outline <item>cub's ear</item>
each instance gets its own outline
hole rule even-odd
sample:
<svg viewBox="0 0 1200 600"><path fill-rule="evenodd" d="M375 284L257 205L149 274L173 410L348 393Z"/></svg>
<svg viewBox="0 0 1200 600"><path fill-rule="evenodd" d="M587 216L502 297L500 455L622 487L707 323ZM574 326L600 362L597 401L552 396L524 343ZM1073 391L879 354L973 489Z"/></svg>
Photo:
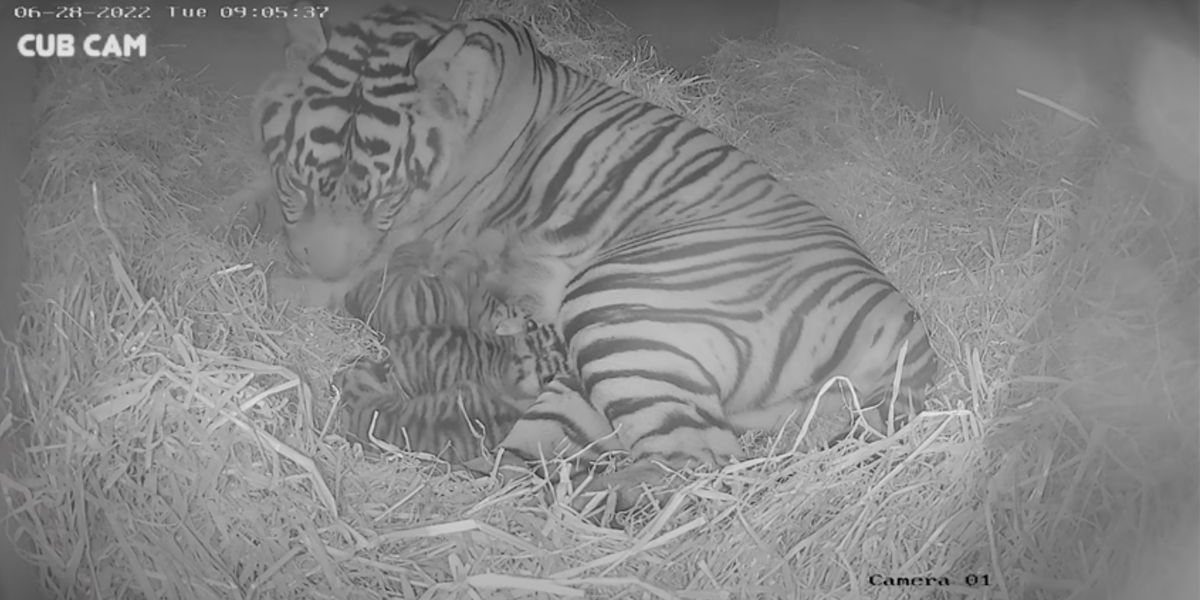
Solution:
<svg viewBox="0 0 1200 600"><path fill-rule="evenodd" d="M287 39L285 54L285 62L289 68L306 67L318 58L328 47L328 38L325 26L321 19L313 17L307 18L300 16L289 16L285 20ZM292 15L315 14L311 11L295 10L300 8L313 7L312 3L305 0L297 0L293 5Z"/></svg>

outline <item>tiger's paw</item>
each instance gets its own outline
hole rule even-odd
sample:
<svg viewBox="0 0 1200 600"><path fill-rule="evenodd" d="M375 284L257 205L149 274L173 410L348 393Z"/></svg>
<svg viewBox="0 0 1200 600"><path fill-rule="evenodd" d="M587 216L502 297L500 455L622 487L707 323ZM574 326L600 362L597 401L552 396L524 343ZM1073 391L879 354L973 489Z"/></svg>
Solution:
<svg viewBox="0 0 1200 600"><path fill-rule="evenodd" d="M705 465L722 466L744 455L736 436L729 429L711 428L680 428L667 436L642 438L635 447L635 453L642 457L627 467L591 480L573 503L575 508L582 511L593 501L598 492L613 497L616 512L621 512L635 508L650 498L661 505L677 487L678 479L674 472Z"/></svg>
<svg viewBox="0 0 1200 600"><path fill-rule="evenodd" d="M582 513L589 512L597 504L597 496L612 498L613 507L616 512L623 512L636 508L644 501L652 500L662 505L673 490L670 484L672 478L670 472L652 461L641 460L615 472L596 477L586 484L584 488L577 493L572 503L573 508Z"/></svg>
<svg viewBox="0 0 1200 600"><path fill-rule="evenodd" d="M714 426L707 427L680 427L665 435L646 436L640 439L630 440L634 455L656 460L674 469L681 469L705 464L719 466L727 465L734 459L740 459L744 457L740 442L732 430ZM617 426L619 434L624 431L632 433L638 431L637 425L641 425L641 431L645 431L645 424L621 423ZM685 418L698 422L698 417L685 414ZM670 415L663 415L658 422L668 419Z"/></svg>
<svg viewBox="0 0 1200 600"><path fill-rule="evenodd" d="M907 426L914 416L924 411L923 398L907 398L894 401L884 400L862 409L861 418L853 415L849 428L830 439L825 447L832 448L849 439L855 439L868 444L874 443L887 439Z"/></svg>

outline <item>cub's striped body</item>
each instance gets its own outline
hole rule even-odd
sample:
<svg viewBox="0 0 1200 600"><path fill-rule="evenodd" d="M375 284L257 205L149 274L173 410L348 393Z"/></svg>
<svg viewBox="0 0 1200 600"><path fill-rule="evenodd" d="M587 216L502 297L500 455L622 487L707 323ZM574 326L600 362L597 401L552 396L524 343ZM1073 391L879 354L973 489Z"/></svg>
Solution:
<svg viewBox="0 0 1200 600"><path fill-rule="evenodd" d="M792 193L745 154L681 117L562 65L540 52L527 29L499 20L444 21L416 12L385 9L326 38L311 21L293 20L291 56L312 59L264 88L256 104L260 139L278 185L293 253L316 277L354 279L395 244L419 235L429 239L475 239L497 234L505 244L488 276L499 296L561 332L579 373L580 397L617 431L618 442L637 458L680 463L721 463L742 453L735 434L746 428L773 428L810 405L822 384L838 375L851 381L866 406L888 397L902 351L899 394L912 411L921 411L925 389L935 378L938 363L919 315L846 232L809 201ZM536 454L539 430L561 436L562 428L534 428L503 445ZM628 489L639 480L618 475L606 482ZM547 390L545 406L555 406L568 392ZM562 422L591 417L564 413Z"/></svg>
<svg viewBox="0 0 1200 600"><path fill-rule="evenodd" d="M388 377L396 391L407 397L436 393L464 380L478 381L493 389L520 396L535 397L541 388L536 365L537 352L528 345L526 336L489 334L462 327L438 325L411 329L384 340L389 352Z"/></svg>
<svg viewBox="0 0 1200 600"><path fill-rule="evenodd" d="M493 449L525 409L532 405L545 383L570 374L559 370L567 365L556 339L539 328L517 336L489 334L462 327L441 325L414 328L384 340L390 356L379 362L360 356L336 374L334 384L340 391L344 428L351 437L366 442L374 418L376 438L401 446L438 455L452 441L460 454L478 454L460 442L474 438L468 423L482 424Z"/></svg>
<svg viewBox="0 0 1200 600"><path fill-rule="evenodd" d="M519 314L483 287L478 275L479 267L473 264L455 264L435 260L432 244L421 240L402 245L393 252L390 259L383 267L364 274L344 296L344 308L348 314L361 320L374 330L386 336L396 335L409 329L430 325L450 325L491 332L513 320L522 320Z"/></svg>
<svg viewBox="0 0 1200 600"><path fill-rule="evenodd" d="M480 279L485 259L463 250L448 256L438 256L432 243L422 239L400 245L391 252L386 262L374 270L364 270L357 278L333 281L273 273L270 280L274 300L339 310L361 321L383 336L394 335L411 328L439 324L466 327L486 332L516 333L527 327L525 315L486 289Z"/></svg>
<svg viewBox="0 0 1200 600"><path fill-rule="evenodd" d="M495 449L525 412L532 400L520 401L509 397L480 383L467 380L436 392L402 400L389 390L379 389L369 394L343 392L342 428L349 440L362 444L365 449L372 449L371 437L405 450L427 453L458 464L467 462Z"/></svg>

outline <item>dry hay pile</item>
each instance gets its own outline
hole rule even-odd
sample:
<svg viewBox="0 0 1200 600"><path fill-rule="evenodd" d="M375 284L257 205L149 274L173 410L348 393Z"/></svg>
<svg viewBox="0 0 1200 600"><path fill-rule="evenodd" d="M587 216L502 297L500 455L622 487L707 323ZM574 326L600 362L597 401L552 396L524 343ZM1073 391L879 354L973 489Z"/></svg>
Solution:
<svg viewBox="0 0 1200 600"><path fill-rule="evenodd" d="M1065 597L1086 591L1127 564L1129 540L1164 523L1156 512L1171 492L1161 484L1196 446L1187 418L1158 422L1150 445L1136 424L1105 420L1057 390L1072 387L1029 365L1031 353L1056 344L1029 333L1064 305L1054 283L1086 249L1078 240L1078 201L1089 193L1053 167L1065 146L1015 129L1010 140L980 140L954 127L948 117L923 117L829 61L791 45L731 42L711 61L712 80L679 79L629 43L629 34L558 3L475 6L533 23L553 54L694 118L760 158L796 190L818 200L851 229L924 313L944 362L943 380L925 417L883 447L889 459L862 466L867 448L850 444L825 452L795 452L807 439L751 437L763 457L716 473L698 474L667 505L612 529L598 528L557 502L546 504L539 482L473 479L410 453L382 463L366 459L330 431L327 382L337 364L375 344L359 326L320 311L281 310L266 303L264 270L277 254L275 244L244 243L203 226L205 212L254 177L254 158L243 130L245 105L207 92L155 60L56 64L42 86L40 143L27 182L35 199L27 222L31 265L18 352L28 408L3 429L26 423L30 442L23 470L0 481L13 502L21 539L58 597L135 598L433 598L584 597L735 598ZM1195 366L1195 353L1166 332L1174 356L1158 353L1141 402L1181 389L1174 374ZM1073 320L1103 320L1110 345L1133 309L1098 299ZM880 585L871 576L933 576L931 585Z"/></svg>

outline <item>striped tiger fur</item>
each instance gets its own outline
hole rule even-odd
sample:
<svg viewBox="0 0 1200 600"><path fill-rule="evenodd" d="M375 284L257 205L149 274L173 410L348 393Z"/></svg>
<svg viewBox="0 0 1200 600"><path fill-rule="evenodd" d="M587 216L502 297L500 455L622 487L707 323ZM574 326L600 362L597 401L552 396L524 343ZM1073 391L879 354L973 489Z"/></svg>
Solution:
<svg viewBox="0 0 1200 600"><path fill-rule="evenodd" d="M569 364L561 354L562 346L552 331L531 327L527 333L516 335L490 334L458 326L436 325L415 328L384 339L390 356L380 361L360 356L335 374L334 384L340 391L344 428L355 439L367 441L373 413L378 412L374 436L404 448L398 433L406 429L410 448L438 455L448 441L461 441L471 436L457 404L460 396L470 420L481 422L497 444L523 410L533 404L543 386L556 378L570 377ZM461 453L468 446L457 445Z"/></svg>
<svg viewBox="0 0 1200 600"><path fill-rule="evenodd" d="M462 327L435 325L411 329L385 339L384 344L389 352L386 371L393 388L404 397L415 397L448 388L458 381L469 380L480 382L493 389L504 391L512 395L535 397L541 388L536 367L537 356L526 342L526 336L490 334Z"/></svg>
<svg viewBox="0 0 1200 600"><path fill-rule="evenodd" d="M742 454L736 434L751 428L776 429L788 416L811 405L822 384L838 375L852 382L873 425L891 410L893 379L898 379L900 417L923 410L925 391L935 380L939 365L920 315L850 236L812 202L793 193L747 155L682 117L563 65L540 51L528 29L499 19L447 21L414 11L385 8L327 36L315 20L289 20L291 65L262 88L256 102L257 134L279 190L292 253L318 277L354 279L397 243L413 238L479 240L493 231L504 243L487 278L498 296L560 332L579 373L581 397L616 430L619 441L643 464L723 463ZM535 428L504 446L539 449L561 440L558 428ZM624 493L636 489L647 469L631 469L602 482Z"/></svg>
<svg viewBox="0 0 1200 600"><path fill-rule="evenodd" d="M343 297L344 310L351 316L361 320L374 330L386 336L395 335L410 328L438 324L459 326L494 333L514 320L523 321L521 315L483 287L479 280L478 267L472 264L465 265L439 264L435 261L432 244L423 239L398 246L384 267L364 275Z"/></svg>
<svg viewBox="0 0 1200 600"><path fill-rule="evenodd" d="M485 289L480 279L482 261L466 252L459 252L447 257L436 255L433 242L421 239L397 246L381 267L353 280L327 281L311 277L272 273L269 280L274 302L288 301L306 306L318 306L340 311L363 322L372 329L384 336L393 335L410 328L436 324L445 324L472 328L487 332L516 333L524 331L526 316Z"/></svg>
<svg viewBox="0 0 1200 600"><path fill-rule="evenodd" d="M402 400L385 388L362 387L352 392L342 391L341 427L349 440L363 445L364 449L373 449L372 438L388 443L401 449L430 454L456 464L462 464L482 456L484 451L494 450L522 416L533 400L522 400L511 398L478 382L468 380L459 382L446 389Z"/></svg>

